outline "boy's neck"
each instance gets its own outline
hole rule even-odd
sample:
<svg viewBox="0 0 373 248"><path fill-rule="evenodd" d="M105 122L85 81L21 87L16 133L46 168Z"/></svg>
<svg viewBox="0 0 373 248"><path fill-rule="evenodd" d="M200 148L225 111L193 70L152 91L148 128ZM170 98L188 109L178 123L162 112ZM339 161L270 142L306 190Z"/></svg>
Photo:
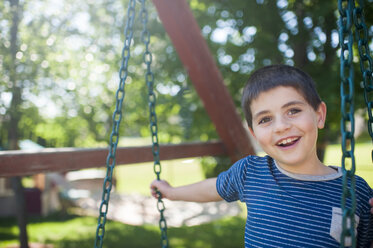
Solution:
<svg viewBox="0 0 373 248"><path fill-rule="evenodd" d="M291 173L305 175L311 175L320 176L325 175L334 174L336 171L332 168L323 164L322 162L317 159L316 161L310 162L309 163L297 166L298 165L285 165L278 161L276 161L277 165L279 166L284 170Z"/></svg>

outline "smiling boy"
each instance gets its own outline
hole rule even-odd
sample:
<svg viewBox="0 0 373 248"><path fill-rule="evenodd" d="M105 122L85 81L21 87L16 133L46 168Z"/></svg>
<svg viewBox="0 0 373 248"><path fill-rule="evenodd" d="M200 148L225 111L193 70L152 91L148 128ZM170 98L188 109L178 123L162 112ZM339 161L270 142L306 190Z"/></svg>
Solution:
<svg viewBox="0 0 373 248"><path fill-rule="evenodd" d="M316 143L318 128L323 128L326 114L326 105L321 101L315 111L297 91L292 87L279 86L259 95L256 99L251 101L252 119L252 124L250 128L250 132L256 139L264 151L273 158L276 158L276 161L281 168L287 171L295 173L314 175L322 175L335 173L335 170L322 164L316 156Z"/></svg>
<svg viewBox="0 0 373 248"><path fill-rule="evenodd" d="M320 99L316 91L314 82L309 75L294 67L283 65L266 66L253 73L244 89L242 100L242 105L250 131L262 148L268 155L263 157L255 156L248 156L238 161L228 170L222 173L216 178L210 178L198 183L174 188L164 181L153 181L151 187L153 196L156 196L156 188L160 191L163 197L173 200L204 202L224 200L229 202L239 200L247 205L247 217L245 229L245 247L340 247L341 221L342 217L340 206L342 191L342 173L340 167L324 165L317 157L316 146L318 130L324 127L327 106ZM369 199L373 197L373 191L362 178L356 177L356 207L355 218L358 247L369 247L373 239L373 221ZM344 245L349 246L352 240L346 239Z"/></svg>

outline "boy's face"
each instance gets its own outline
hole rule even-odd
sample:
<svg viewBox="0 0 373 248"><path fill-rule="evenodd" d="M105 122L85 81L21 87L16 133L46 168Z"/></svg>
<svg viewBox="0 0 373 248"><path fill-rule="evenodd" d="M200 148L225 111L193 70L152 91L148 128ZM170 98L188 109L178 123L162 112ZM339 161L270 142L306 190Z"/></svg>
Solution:
<svg viewBox="0 0 373 248"><path fill-rule="evenodd" d="M292 87L279 86L266 92L262 92L251 104L252 122L252 127L251 132L265 152L277 161L281 167L289 171L297 173L305 172L306 168L310 168L310 163L320 163L316 154L316 145L318 128L323 128L326 114L326 105L322 102L316 112L312 107L296 89Z"/></svg>

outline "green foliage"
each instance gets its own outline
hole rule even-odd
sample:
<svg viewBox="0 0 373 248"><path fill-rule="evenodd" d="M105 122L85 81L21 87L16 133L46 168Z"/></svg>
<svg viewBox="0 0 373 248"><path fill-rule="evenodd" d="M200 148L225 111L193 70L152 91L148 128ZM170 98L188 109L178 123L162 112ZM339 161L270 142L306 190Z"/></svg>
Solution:
<svg viewBox="0 0 373 248"><path fill-rule="evenodd" d="M10 122L10 107L9 103L14 85L9 73L16 68L17 80L22 92L22 102L19 109L20 121L18 125L19 139L28 138L51 147L74 146L91 146L107 144L111 131L116 89L119 81L118 71L121 57L125 16L128 1L103 0L78 2L70 0L60 2L35 0L31 2L22 1L15 66L11 64L10 33L13 18L9 1L1 1L0 6L0 67L0 146L7 147ZM315 80L321 96L328 106L327 125L320 138L321 142L336 140L339 136L340 105L339 88L339 63L336 40L337 30L337 6L335 1L310 1L298 0L286 1L190 0L189 4L222 74L236 106L240 109L241 90L251 72L264 65L278 63L292 64L308 71ZM182 65L158 17L154 6L149 4L149 28L152 34L150 49L153 54L152 68L155 75L155 88L157 92L157 113L159 125L160 143L200 140L204 141L218 138L216 131L191 83L186 70ZM145 68L142 64L141 23L136 21L123 111L123 119L120 131L122 136L149 136L146 88L144 81ZM357 108L364 108L361 87L356 87ZM373 23L372 6L367 3L366 20L369 27ZM362 78L356 73L357 84Z"/></svg>
<svg viewBox="0 0 373 248"><path fill-rule="evenodd" d="M231 158L223 156L219 156L221 157L204 157L201 159L201 163L202 169L206 178L214 177L218 176L218 174L230 168L232 164L230 159Z"/></svg>
<svg viewBox="0 0 373 248"><path fill-rule="evenodd" d="M33 135L39 138L39 143L46 147L62 147L66 146L71 147L101 147L105 145L105 143L99 142L100 140L95 134L95 132L90 132L92 127L90 127L90 123L85 119L83 119L76 117L72 117L68 118L56 117L58 118L46 120L42 122L35 124L34 129Z"/></svg>
<svg viewBox="0 0 373 248"><path fill-rule="evenodd" d="M277 1L245 1L222 1L214 1L208 8L207 14L194 10L199 22L206 37L223 73L226 83L237 106L239 106L241 90L251 71L264 65L276 63L284 63L297 66L307 71L314 79L321 97L326 102L328 111L325 129L319 135L319 148L324 149L326 142L335 142L340 135L340 85L339 66L337 18L337 2L329 1ZM355 95L356 107L365 109L363 99L362 88L357 86ZM214 37L214 32L219 29L228 30L229 34L223 42L215 42ZM371 4L366 4L366 19L368 27L373 23L370 11ZM360 85L361 77L357 62L355 65L356 85ZM219 21L212 21L215 17ZM370 37L372 34L372 29L370 29ZM356 46L354 53L357 54Z"/></svg>

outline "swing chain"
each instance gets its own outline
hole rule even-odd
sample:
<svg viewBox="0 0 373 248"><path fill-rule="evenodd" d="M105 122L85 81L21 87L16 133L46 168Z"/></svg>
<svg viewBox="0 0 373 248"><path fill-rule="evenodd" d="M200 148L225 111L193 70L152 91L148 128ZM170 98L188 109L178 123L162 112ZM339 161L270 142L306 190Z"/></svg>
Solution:
<svg viewBox="0 0 373 248"><path fill-rule="evenodd" d="M340 56L341 98L341 111L342 115L341 122L342 148L342 154L343 192L341 200L341 204L343 212L341 240L341 247L345 247L345 243L346 239L351 239L352 242L351 247L356 247L355 230L355 220L354 215L356 207L355 182L355 168L354 145L354 102L353 98L354 94L354 81L353 58L353 42L352 25L354 0L338 0L338 7L340 15L339 22L339 38L341 51ZM348 162L351 166L350 170L345 169Z"/></svg>
<svg viewBox="0 0 373 248"><path fill-rule="evenodd" d="M156 96L154 92L154 75L151 69L152 55L149 49L150 38L150 34L147 28L148 18L148 13L146 9L145 0L141 0L141 10L140 14L143 28L141 39L145 46L145 51L143 55L143 61L147 68L147 71L145 75L145 79L148 89L149 112L150 126L150 130L152 138L152 151L154 159L154 166L153 168L157 178L157 180L160 180L161 167L159 154L160 149L158 139L158 135L157 118L155 109L156 103ZM161 247L165 248L169 247L169 244L167 234L167 225L166 220L164 216L165 206L162 200L162 196L160 192L157 192L158 201L157 204L157 208L160 214L160 218L159 225L161 232Z"/></svg>
<svg viewBox="0 0 373 248"><path fill-rule="evenodd" d="M116 162L116 152L119 139L119 128L122 117L122 107L125 94L124 86L128 75L128 62L130 58L130 47L133 35L133 26L135 18L135 8L136 0L130 0L127 12L127 20L124 32L125 37L124 46L122 53L121 67L119 73L120 82L116 94L116 103L115 110L112 117L113 122L112 131L110 138L110 144L109 151L106 162L107 170L103 185L102 201L99 210L98 225L97 227L94 248L102 247L105 230L105 226L106 222L111 189L112 189L112 178L114 169Z"/></svg>
<svg viewBox="0 0 373 248"><path fill-rule="evenodd" d="M368 39L368 29L366 25L365 20L363 9L363 0L359 0L358 6L354 6L353 15L354 22L356 31L356 39L358 42L358 48L360 60L360 67L363 78L364 92L364 97L367 108L368 114L368 130L373 142L373 114L372 110L373 104L373 75L372 77L373 69L373 61L370 55L370 51ZM373 150L372 152L372 162L373 160Z"/></svg>

